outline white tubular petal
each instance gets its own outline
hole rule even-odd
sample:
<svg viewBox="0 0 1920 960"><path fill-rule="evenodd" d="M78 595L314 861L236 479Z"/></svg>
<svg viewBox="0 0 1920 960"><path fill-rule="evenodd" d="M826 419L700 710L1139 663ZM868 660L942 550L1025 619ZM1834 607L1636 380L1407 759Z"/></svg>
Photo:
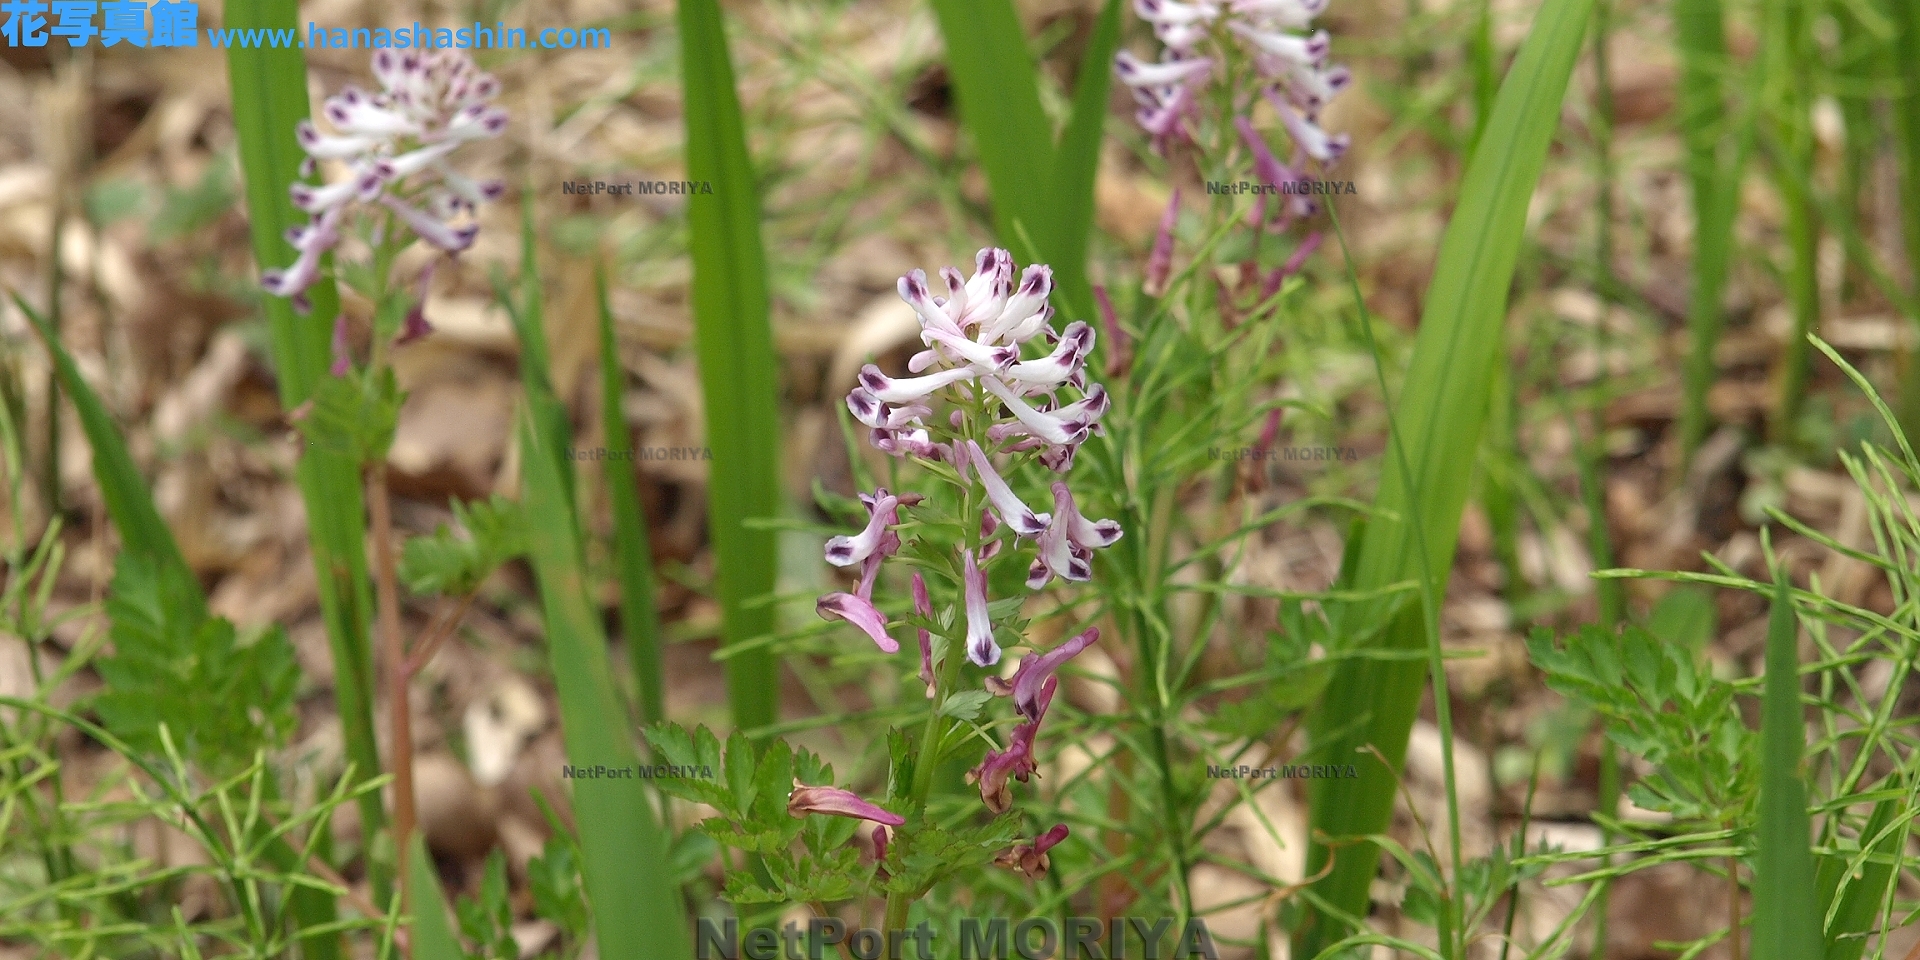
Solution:
<svg viewBox="0 0 1920 960"><path fill-rule="evenodd" d="M983 327L980 333L980 341L986 343L1020 343L1031 338L1032 332L1023 337L1010 337L1009 334L1026 324L1038 313L1044 312L1053 287L1052 272L1048 265L1034 264L1026 268L1022 275L1019 287L1007 300L999 315Z"/></svg>
<svg viewBox="0 0 1920 960"><path fill-rule="evenodd" d="M446 136L450 139L463 141L491 138L504 132L509 116L504 110L475 105L461 110L447 126Z"/></svg>
<svg viewBox="0 0 1920 960"><path fill-rule="evenodd" d="M1317 125L1286 105L1275 102L1276 110L1288 132L1298 147L1316 160L1326 163L1333 162L1343 155L1351 139L1346 134L1330 135Z"/></svg>
<svg viewBox="0 0 1920 960"><path fill-rule="evenodd" d="M359 136L328 136L320 134L310 120L303 120L296 127L296 137L301 147L310 157L322 159L339 159L356 157L371 150L382 141L378 138Z"/></svg>
<svg viewBox="0 0 1920 960"><path fill-rule="evenodd" d="M1123 50L1116 58L1116 68L1122 83L1132 87L1144 87L1171 86L1199 77L1203 77L1211 71L1212 61L1206 58L1188 59L1148 63Z"/></svg>
<svg viewBox="0 0 1920 960"><path fill-rule="evenodd" d="M958 368L918 377L902 378L887 378L873 363L862 367L859 376L860 384L878 400L888 404L903 404L918 400L945 386L965 380L972 379L978 375L969 368Z"/></svg>
<svg viewBox="0 0 1920 960"><path fill-rule="evenodd" d="M289 189L291 200L296 207L310 213L320 213L337 207L353 197L358 189L358 177L337 183L316 187L301 183L295 183Z"/></svg>
<svg viewBox="0 0 1920 960"><path fill-rule="evenodd" d="M1228 24L1230 29L1263 52L1294 63L1316 67L1325 59L1330 45L1330 39L1325 31L1320 31L1308 38L1280 32L1259 30L1242 22L1235 21Z"/></svg>
<svg viewBox="0 0 1920 960"><path fill-rule="evenodd" d="M1135 0L1135 11L1140 18L1156 25L1167 24L1192 24L1209 22L1219 15L1217 5L1211 2L1185 3L1174 0Z"/></svg>
<svg viewBox="0 0 1920 960"><path fill-rule="evenodd" d="M363 98L350 103L336 96L325 105L326 114L335 127L348 135L381 138L397 135L416 135L421 132L419 124L397 111L380 107Z"/></svg>
<svg viewBox="0 0 1920 960"><path fill-rule="evenodd" d="M444 163L436 163L435 169L449 189L470 204L474 205L495 200L504 194L505 188L504 182L497 179L477 181L460 174Z"/></svg>
<svg viewBox="0 0 1920 960"><path fill-rule="evenodd" d="M931 327L923 331L923 340L930 343L940 343L970 363L989 371L998 371L1007 369L1017 361L1019 354L1017 349L1010 347L990 347L959 334Z"/></svg>
<svg viewBox="0 0 1920 960"><path fill-rule="evenodd" d="M423 211L388 196L381 198L383 203L424 240L435 247L450 252L460 252L471 245L478 231L477 225L471 225L457 229Z"/></svg>
<svg viewBox="0 0 1920 960"><path fill-rule="evenodd" d="M1035 410L1003 382L994 377L982 377L980 382L1006 405L1018 420L1033 434L1053 444L1068 444L1076 441L1084 435L1085 425L1066 423L1052 415Z"/></svg>
<svg viewBox="0 0 1920 960"><path fill-rule="evenodd" d="M433 165L460 145L456 142L443 142L409 152L377 163L375 169L383 179L391 182L411 176Z"/></svg>
<svg viewBox="0 0 1920 960"><path fill-rule="evenodd" d="M1233 0L1232 7L1234 12L1267 19L1275 26L1291 29L1305 29L1327 6L1327 0Z"/></svg>
<svg viewBox="0 0 1920 960"><path fill-rule="evenodd" d="M1034 537L1045 529L1049 514L1037 514L1021 501L999 474L977 442L969 440L963 446L974 471L980 478L987 491L989 499L1004 521L1020 536Z"/></svg>

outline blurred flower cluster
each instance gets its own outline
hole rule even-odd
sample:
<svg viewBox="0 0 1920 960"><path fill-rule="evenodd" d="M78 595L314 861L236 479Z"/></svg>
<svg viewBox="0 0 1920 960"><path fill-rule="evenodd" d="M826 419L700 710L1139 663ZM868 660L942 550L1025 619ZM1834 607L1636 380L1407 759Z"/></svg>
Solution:
<svg viewBox="0 0 1920 960"><path fill-rule="evenodd" d="M346 167L346 177L318 186L298 182L289 187L293 204L313 217L308 224L289 229L288 238L299 254L290 267L264 270L260 281L267 293L292 298L297 310L307 310L307 289L319 276L322 257L339 243L351 209L368 204L390 215L378 228L374 242L397 241L403 228L440 250L455 254L473 244L478 225L455 226L457 219L504 192L501 181L477 181L453 169L448 160L465 143L496 137L506 128L507 113L490 103L500 90L498 79L479 70L464 52L401 53L381 48L372 59L372 71L383 89L373 94L350 85L326 101L322 112L336 133L324 134L309 120L296 126L297 140L306 154L301 175L312 176L319 161L337 161Z"/></svg>
<svg viewBox="0 0 1920 960"><path fill-rule="evenodd" d="M1012 254L1002 248L980 250L971 279L950 267L940 270L945 294L934 294L924 271L916 270L899 280L898 293L918 314L923 349L910 359L906 377L890 377L869 363L845 401L854 417L869 428L872 446L893 456L927 461L948 484L929 506L942 516L957 516L968 535L950 554L937 547L938 563L927 563L922 550L913 564L950 580L957 608L938 616L922 569L912 572L913 621L917 627L921 677L936 702L955 690L954 651L979 668L994 667L1003 656L989 594L990 568L1033 552L1024 572L1027 589L1042 590L1054 580L1085 581L1091 578L1093 551L1111 545L1123 535L1117 522L1083 516L1064 477L1110 404L1104 388L1088 380L1086 365L1095 342L1095 330L1083 321L1053 330L1052 269L1036 263L1016 275ZM1008 680L989 675L983 682L993 694L1011 697L1018 719L1005 749L991 749L967 776L996 814L1011 807L1010 780L1028 781L1036 769L1032 747L1058 682L1054 671L1098 640L1098 629L1090 629L1053 648L1026 654ZM833 537L824 547L828 563L860 571L854 592L829 592L816 604L820 615L858 626L886 653L900 650L872 596L882 562L902 553L904 514L929 498L881 489L860 496L869 518L860 533ZM1037 462L1058 477L1050 484L1051 510L1038 511L1021 499L1008 478L1025 462ZM1010 857L1005 864L1028 874L1045 870L1045 851L1066 835L1061 826Z"/></svg>
<svg viewBox="0 0 1920 960"><path fill-rule="evenodd" d="M1137 119L1162 151L1171 142L1194 140L1194 128L1214 82L1227 80L1229 63L1244 61L1251 65L1251 80L1228 92L1227 115L1217 119L1246 118L1257 100L1264 99L1276 113L1294 145L1293 169L1309 158L1322 164L1336 161L1349 145L1347 136L1329 134L1318 125L1319 111L1352 80L1347 68L1327 63L1331 42L1325 29L1307 33L1329 0L1134 0L1135 13L1152 27L1163 48L1160 60L1152 63L1124 50L1116 56L1116 69L1121 81L1133 90L1139 106Z"/></svg>

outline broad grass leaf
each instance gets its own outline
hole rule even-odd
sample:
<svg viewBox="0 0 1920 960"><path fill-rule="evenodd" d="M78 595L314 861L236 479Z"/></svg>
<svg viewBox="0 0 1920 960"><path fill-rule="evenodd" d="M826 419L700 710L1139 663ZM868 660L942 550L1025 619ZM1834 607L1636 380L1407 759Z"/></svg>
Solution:
<svg viewBox="0 0 1920 960"><path fill-rule="evenodd" d="M1504 81L1467 169L1457 205L1443 237L1406 380L1395 405L1395 432L1408 469L1390 457L1376 502L1381 512L1366 527L1351 583L1354 590L1378 589L1434 573L1429 592L1437 605L1443 596L1471 476L1459 464L1471 462L1480 442L1512 279L1526 228L1526 213L1559 122L1560 106L1590 18L1591 0L1546 0ZM1342 760L1371 743L1395 770L1401 764L1427 676L1425 661L1358 661L1340 668L1310 726L1314 747ZM1313 781L1310 793L1313 838L1357 838L1380 834L1388 824L1396 791L1394 773L1367 759L1360 778ZM1314 893L1350 916L1366 916L1380 851L1369 841L1333 848L1319 841L1310 845L1306 872L1310 877L1332 862L1330 873L1314 884ZM1295 955L1312 956L1344 934L1343 923L1317 912L1296 932ZM1384 643L1392 650L1419 650L1426 643L1422 610L1414 605L1392 619ZM1339 631L1358 632L1383 618L1342 616ZM1352 729L1347 719L1364 713L1368 722Z"/></svg>
<svg viewBox="0 0 1920 960"><path fill-rule="evenodd" d="M520 421L523 481L532 557L541 598L549 657L560 701L562 732L570 764L637 767L639 757L627 735L626 712L618 702L599 618L590 604L575 521L550 444L530 417ZM646 781L632 777L578 782L573 792L587 897L600 908L595 911L595 933L601 956L683 958L691 952L681 894L660 864L666 863L668 844Z"/></svg>
<svg viewBox="0 0 1920 960"><path fill-rule="evenodd" d="M411 923L408 927L413 960L466 960L466 956L457 939L448 918L448 908L433 862L427 855L422 837L416 832L410 844L408 885L410 896Z"/></svg>
<svg viewBox="0 0 1920 960"><path fill-rule="evenodd" d="M1797 649L1798 625L1785 572L1778 571L1766 645L1766 667L1761 730L1761 766L1754 878L1752 943L1755 960L1820 960L1826 953L1818 898L1809 895L1816 889L1806 786L1802 771L1806 733Z"/></svg>
<svg viewBox="0 0 1920 960"><path fill-rule="evenodd" d="M709 516L725 642L734 645L776 630L775 606L752 603L773 591L778 558L775 532L748 522L771 520L780 514L779 463L782 440L775 391L777 372L772 342L766 260L761 235L758 184L748 151L721 10L715 0L680 0L678 6L688 178L713 183L715 192L688 201L688 221L694 270L692 293L696 349L713 461L709 484ZM777 719L778 667L769 650L743 650L724 662L735 725L747 730L772 724Z"/></svg>
<svg viewBox="0 0 1920 960"><path fill-rule="evenodd" d="M599 327L602 428L608 456L603 468L614 524L613 546L620 597L620 628L634 677L638 710L642 724L657 723L665 718L664 682L661 661L661 628L654 595L653 559L634 472L632 438L623 412L624 376L619 359L603 266L596 265L595 282Z"/></svg>

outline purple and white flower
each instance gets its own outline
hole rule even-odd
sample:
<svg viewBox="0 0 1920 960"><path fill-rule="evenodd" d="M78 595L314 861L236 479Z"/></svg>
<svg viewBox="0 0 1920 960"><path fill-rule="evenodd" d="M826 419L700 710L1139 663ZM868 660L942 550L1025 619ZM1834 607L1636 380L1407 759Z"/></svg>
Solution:
<svg viewBox="0 0 1920 960"><path fill-rule="evenodd" d="M833 592L820 597L816 605L816 611L824 619L838 619L847 621L866 633L882 651L889 654L898 652L899 644L887 632L886 616L878 610L868 598L842 592Z"/></svg>
<svg viewBox="0 0 1920 960"><path fill-rule="evenodd" d="M1036 590L1042 589L1055 577L1082 583L1091 578L1092 551L1109 546L1120 538L1122 531L1118 523L1109 519L1090 521L1080 514L1066 483L1056 481L1051 487L1055 507L1045 528L1036 539L1038 553L1028 572L1027 587Z"/></svg>
<svg viewBox="0 0 1920 960"><path fill-rule="evenodd" d="M996 865L1011 869L1030 879L1038 879L1044 876L1050 867L1050 861L1047 852L1069 836L1069 827L1063 823L1056 825L1030 842L1019 843L994 858Z"/></svg>
<svg viewBox="0 0 1920 960"><path fill-rule="evenodd" d="M473 224L456 225L452 218L504 193L502 181L477 181L453 169L449 158L465 143L498 136L506 127L508 114L491 103L501 87L497 79L480 71L463 51L404 52L384 48L374 53L371 66L383 89L374 94L350 85L326 100L320 112L337 133L324 133L309 119L295 125L296 140L306 154L302 175L309 175L322 160L344 164L346 178L319 186L297 182L288 188L295 206L314 215L314 222L289 238L299 252L292 266L262 271L262 286L268 293L303 301L306 288L318 279L320 258L340 242L345 212L354 204L379 203L390 219L444 252L457 253L470 247L479 228Z"/></svg>
<svg viewBox="0 0 1920 960"><path fill-rule="evenodd" d="M969 660L979 667L988 667L998 663L1002 650L995 641L988 607L986 574L979 568L972 552L963 546L960 551L963 559L963 591L967 628L965 648Z"/></svg>
<svg viewBox="0 0 1920 960"><path fill-rule="evenodd" d="M1148 62L1126 50L1115 55L1114 67L1120 82L1132 90L1140 107L1136 118L1161 152L1170 141L1192 140L1206 86L1225 73L1212 68L1237 52L1252 63L1256 79L1250 90L1235 91L1230 116L1241 119L1251 112L1258 94L1272 103L1297 150L1324 164L1337 160L1346 147L1346 137L1329 135L1318 124L1319 111L1352 81L1345 67L1327 64L1331 39L1325 30L1312 30L1313 21L1326 11L1329 0L1135 0L1135 13L1152 27L1164 50L1160 62Z"/></svg>
<svg viewBox="0 0 1920 960"><path fill-rule="evenodd" d="M810 814L820 814L866 820L887 826L898 827L904 825L905 818L868 801L845 789L827 786L808 786L796 780L793 785L788 804L788 811L791 816L800 817Z"/></svg>
<svg viewBox="0 0 1920 960"><path fill-rule="evenodd" d="M1017 712L1036 725L1044 713L1056 679L1053 675L1061 665L1079 654L1098 640L1098 628L1090 628L1049 651L1029 655L1020 661L1011 680L1003 680L997 677L988 678L986 685L989 690L999 696L1011 695Z"/></svg>

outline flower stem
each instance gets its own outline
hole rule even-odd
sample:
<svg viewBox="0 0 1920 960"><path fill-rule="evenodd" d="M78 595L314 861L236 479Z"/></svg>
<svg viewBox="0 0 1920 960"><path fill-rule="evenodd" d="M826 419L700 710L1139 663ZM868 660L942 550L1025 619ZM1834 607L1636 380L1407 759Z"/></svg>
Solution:
<svg viewBox="0 0 1920 960"><path fill-rule="evenodd" d="M376 574L375 585L389 709L390 739L389 765L393 771L394 807L393 831L398 887L405 912L408 902L409 843L416 821L411 748L410 710L408 694L409 670L401 631L395 553L384 455L370 465L367 496L373 529Z"/></svg>
<svg viewBox="0 0 1920 960"><path fill-rule="evenodd" d="M943 712L944 701L957 684L960 673L960 663L966 656L966 616L955 615L947 635L934 637L935 642L943 642L945 657L939 661L935 677L935 695L929 702L929 713L922 732L920 750L915 762L907 815L910 824L921 817L932 789L935 772L942 760L940 747L948 727ZM961 548L976 556L981 544L981 529L986 503L984 497L976 498L973 483L962 485L960 516L964 518L965 538ZM912 895L910 891L895 890L887 895L884 930L905 930ZM980 424L987 421L986 401L977 397L967 405L967 417L952 442L956 448L966 440L986 435ZM956 579L964 596L966 579L956 570Z"/></svg>

